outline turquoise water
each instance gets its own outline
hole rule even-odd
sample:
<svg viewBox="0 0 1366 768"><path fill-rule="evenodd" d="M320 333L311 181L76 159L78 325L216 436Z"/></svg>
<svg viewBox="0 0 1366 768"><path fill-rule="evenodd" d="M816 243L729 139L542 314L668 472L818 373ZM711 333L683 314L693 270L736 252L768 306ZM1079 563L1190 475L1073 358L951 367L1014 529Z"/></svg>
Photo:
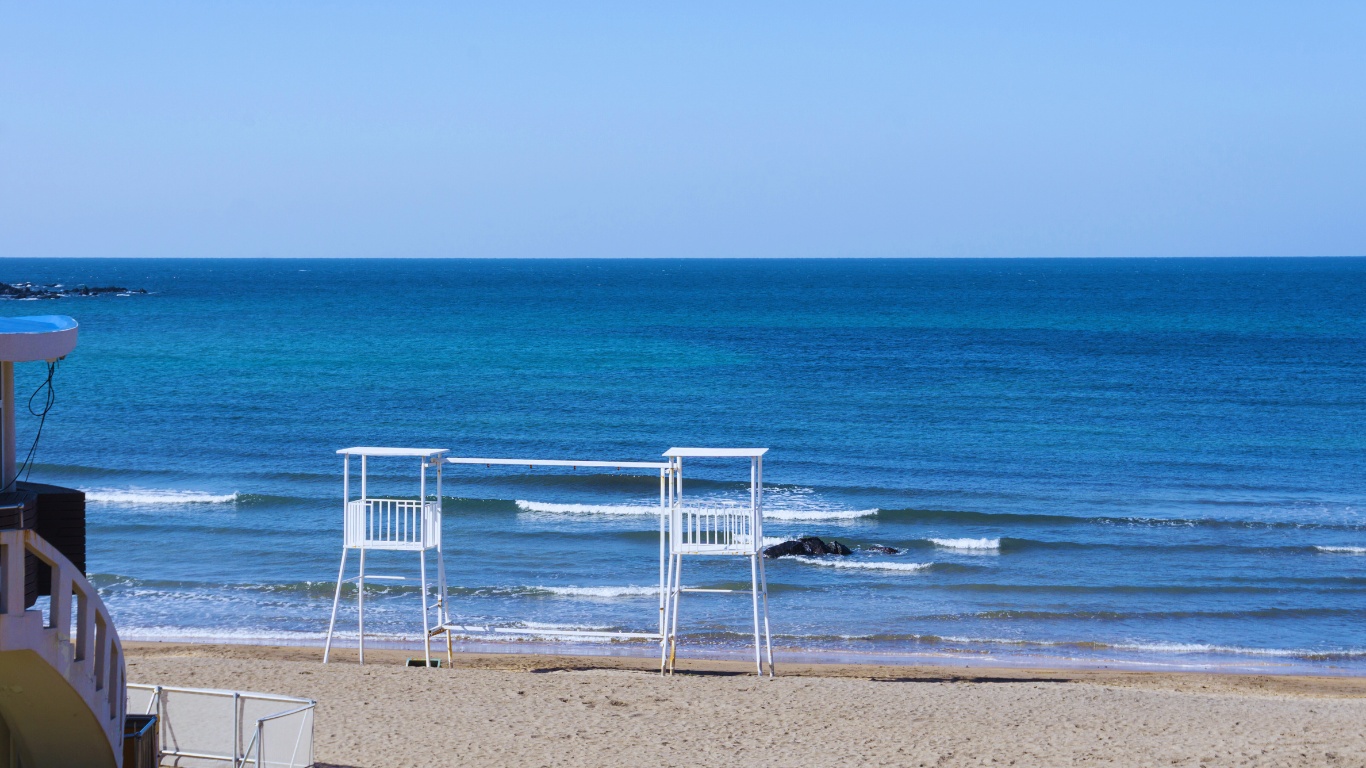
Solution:
<svg viewBox="0 0 1366 768"><path fill-rule="evenodd" d="M580 261L5 260L1 280L129 285L154 295L0 304L5 315L68 313L82 322L81 344L56 373L57 405L47 424L31 478L85 488L90 502L90 569L125 636L315 642L327 625L341 537L339 447L362 444L445 446L458 455L651 460L670 445L767 445L768 536L819 535L857 546L891 545L904 553L768 563L778 646L854 656L1366 670L1366 259L1240 260ZM473 620L651 631L655 621L657 479L623 473L476 468L446 474L445 535L458 612ZM748 600L699 594L682 604L688 643L719 652L742 645ZM366 626L395 642L421 634L415 589L392 584L373 588ZM684 583L705 588L747 582L747 566L712 561L689 568ZM688 491L718 499L743 492L740 475L698 465ZM376 558L375 573L415 575L414 558ZM20 390L38 385L42 366L19 366ZM412 467L393 465L386 488L400 490ZM26 446L34 422L23 418L19 442Z"/></svg>

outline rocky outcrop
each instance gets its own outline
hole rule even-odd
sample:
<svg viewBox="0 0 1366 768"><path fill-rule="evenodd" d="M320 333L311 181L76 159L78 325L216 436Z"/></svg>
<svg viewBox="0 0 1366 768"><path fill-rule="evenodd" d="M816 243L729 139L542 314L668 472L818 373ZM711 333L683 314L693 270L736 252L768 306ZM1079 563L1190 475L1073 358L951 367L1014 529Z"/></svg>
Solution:
<svg viewBox="0 0 1366 768"><path fill-rule="evenodd" d="M800 541L790 540L765 548L763 551L764 556L770 559L774 559L786 556L799 556L808 554Z"/></svg>
<svg viewBox="0 0 1366 768"><path fill-rule="evenodd" d="M148 294L146 289L131 289L117 286L89 287L84 285L68 287L61 284L41 285L25 282L13 284L0 283L0 299L56 299L70 297L85 297L105 295L116 295L129 296L135 294Z"/></svg>
<svg viewBox="0 0 1366 768"><path fill-rule="evenodd" d="M800 539L782 542L764 549L763 553L766 558L772 559L787 556L818 556L833 555L846 556L852 554L851 550L846 546L835 540L826 542L817 537L804 537Z"/></svg>
<svg viewBox="0 0 1366 768"><path fill-rule="evenodd" d="M900 554L900 550L894 548L881 545L874 545L862 548L866 551L873 552L881 554L894 555Z"/></svg>

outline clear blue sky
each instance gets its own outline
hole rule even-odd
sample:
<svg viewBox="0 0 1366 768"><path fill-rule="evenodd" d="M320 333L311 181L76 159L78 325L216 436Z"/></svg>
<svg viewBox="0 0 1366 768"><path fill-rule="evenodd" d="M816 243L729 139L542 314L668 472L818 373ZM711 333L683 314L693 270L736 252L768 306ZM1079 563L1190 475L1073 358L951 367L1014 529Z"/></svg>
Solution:
<svg viewBox="0 0 1366 768"><path fill-rule="evenodd" d="M465 257L1366 255L1366 2L1002 2L676 3L0 2L0 256L460 256Z"/></svg>

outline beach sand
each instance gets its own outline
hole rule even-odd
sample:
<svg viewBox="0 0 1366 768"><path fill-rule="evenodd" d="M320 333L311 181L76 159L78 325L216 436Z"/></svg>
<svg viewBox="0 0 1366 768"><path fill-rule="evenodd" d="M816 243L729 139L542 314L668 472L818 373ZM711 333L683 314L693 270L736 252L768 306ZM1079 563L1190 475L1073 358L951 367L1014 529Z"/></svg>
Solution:
<svg viewBox="0 0 1366 768"><path fill-rule="evenodd" d="M1366 678L1246 675L938 666L780 665L778 679L758 679L746 663L679 660L679 674L667 679L652 673L649 659L506 654L460 654L451 670L402 667L410 652L368 650L366 666L357 666L354 651L343 650L325 667L316 648L130 642L125 646L130 682L271 692L317 699L316 756L320 766L375 768L394 766L942 766L975 765L1059 766L1082 765L1159 766L1366 766Z"/></svg>

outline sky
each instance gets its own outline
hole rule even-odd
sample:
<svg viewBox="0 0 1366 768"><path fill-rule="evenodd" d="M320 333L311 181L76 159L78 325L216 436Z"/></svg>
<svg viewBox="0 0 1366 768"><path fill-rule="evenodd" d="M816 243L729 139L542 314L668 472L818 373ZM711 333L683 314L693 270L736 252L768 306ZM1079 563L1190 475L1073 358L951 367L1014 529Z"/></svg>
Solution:
<svg viewBox="0 0 1366 768"><path fill-rule="evenodd" d="M1366 2L1334 2L799 2L256 2L0 2L0 257L869 257L1318 256L1366 254Z"/></svg>

